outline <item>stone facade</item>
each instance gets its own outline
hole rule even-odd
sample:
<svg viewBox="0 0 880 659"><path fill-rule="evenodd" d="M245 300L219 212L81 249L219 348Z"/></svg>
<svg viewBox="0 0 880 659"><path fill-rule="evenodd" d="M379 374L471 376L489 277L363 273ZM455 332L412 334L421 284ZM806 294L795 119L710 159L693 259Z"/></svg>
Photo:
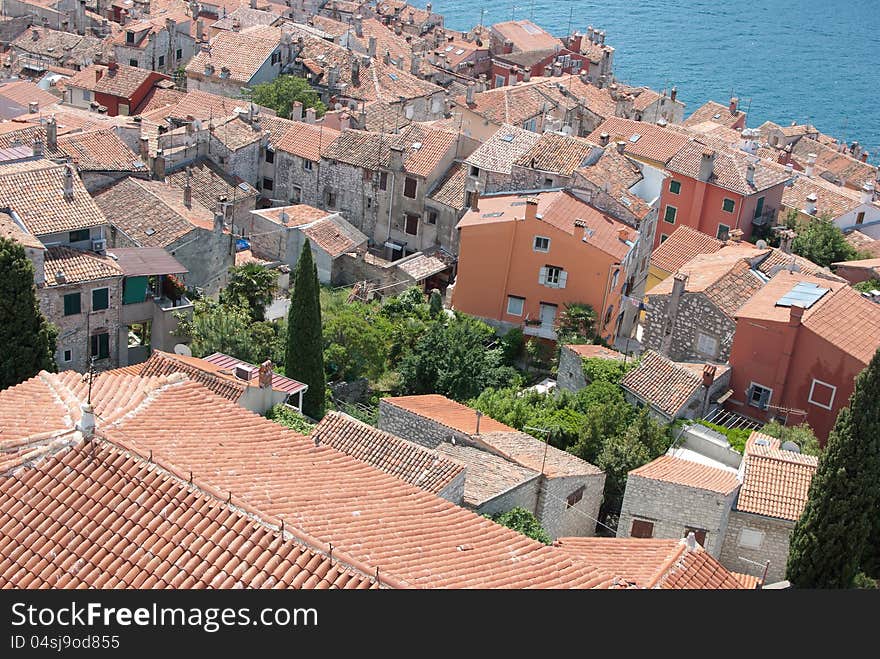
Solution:
<svg viewBox="0 0 880 659"><path fill-rule="evenodd" d="M534 513L536 512L541 485L539 476L536 474L534 478L526 481L502 493L481 505L475 510L478 514L492 516L509 511L518 506Z"/></svg>
<svg viewBox="0 0 880 659"><path fill-rule="evenodd" d="M595 535L598 514L603 498L605 473L591 475L583 475L542 479L542 486L539 495L538 519L551 537L590 536ZM581 497L570 506L567 497L574 495L576 499L579 491Z"/></svg>
<svg viewBox="0 0 880 659"><path fill-rule="evenodd" d="M441 490L436 495L457 505L462 505L464 494L464 489L466 478L466 470L462 470L454 479Z"/></svg>
<svg viewBox="0 0 880 659"><path fill-rule="evenodd" d="M582 366L583 362L582 357L566 346L562 346L560 353L557 377L557 386L568 391L576 392L586 387L588 383L584 375Z"/></svg>
<svg viewBox="0 0 880 659"><path fill-rule="evenodd" d="M320 163L319 178L318 188L320 196L315 206L323 209L339 211L358 229L372 239L376 229L378 208L377 198L378 192L378 175L362 168L323 158Z"/></svg>
<svg viewBox="0 0 880 659"><path fill-rule="evenodd" d="M760 577L763 573L763 564L769 560L770 564L767 573L766 583L773 583L784 579L789 549L789 538L795 524L793 521L773 518L733 510L730 515L720 558L720 562L729 570ZM759 547L755 548L741 545L743 528L763 534ZM756 534L750 534L754 540ZM756 565L748 561L762 564Z"/></svg>
<svg viewBox="0 0 880 659"><path fill-rule="evenodd" d="M274 150L274 162L270 165L263 165L267 176L273 180L273 191L263 189L263 195L276 205L305 204L315 207L320 207L323 200L320 184L322 168L327 166L326 161L313 162L279 149Z"/></svg>
<svg viewBox="0 0 880 659"><path fill-rule="evenodd" d="M735 321L722 311L702 292L684 292L678 311L672 323L671 338L668 351L664 353L662 349L664 326L667 321L667 309L670 299L668 294L650 296L650 307L647 312L642 343L646 349L653 349L664 354L674 361L687 361L696 362L708 360L720 363L728 362L736 326ZM699 352L697 346L697 331L718 340L719 350L717 355L707 355Z"/></svg>
<svg viewBox="0 0 880 659"><path fill-rule="evenodd" d="M153 32L141 39L139 44L125 40L114 45L115 53L118 61L125 64L168 74L174 73L178 68L185 66L195 53L195 40L191 34L191 19L175 24L170 18L164 28ZM132 35L135 40L138 35Z"/></svg>
<svg viewBox="0 0 880 659"><path fill-rule="evenodd" d="M705 549L716 558L720 557L725 539L730 513L738 488L726 495L716 492L641 477L637 475L629 475L618 525L617 537L630 537L633 519L638 519L654 523L653 538L683 538L687 528L706 530Z"/></svg>

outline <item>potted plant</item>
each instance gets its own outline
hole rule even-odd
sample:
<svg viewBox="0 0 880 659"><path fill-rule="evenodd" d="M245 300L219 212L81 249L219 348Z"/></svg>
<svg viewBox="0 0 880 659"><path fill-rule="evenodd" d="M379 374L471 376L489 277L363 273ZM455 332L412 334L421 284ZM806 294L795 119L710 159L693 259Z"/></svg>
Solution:
<svg viewBox="0 0 880 659"><path fill-rule="evenodd" d="M172 301L173 306L177 306L178 301L184 296L186 289L182 281L174 275L168 275L164 277L162 288L162 293Z"/></svg>

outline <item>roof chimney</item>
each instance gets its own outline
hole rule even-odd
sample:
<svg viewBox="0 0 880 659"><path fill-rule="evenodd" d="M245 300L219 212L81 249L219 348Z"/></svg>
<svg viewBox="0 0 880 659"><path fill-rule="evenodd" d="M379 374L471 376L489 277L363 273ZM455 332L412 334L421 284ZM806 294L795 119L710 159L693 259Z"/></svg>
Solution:
<svg viewBox="0 0 880 659"><path fill-rule="evenodd" d="M690 531L687 536L685 542L688 551L691 552L696 551L697 543L694 532Z"/></svg>
<svg viewBox="0 0 880 659"><path fill-rule="evenodd" d="M810 193L806 198L806 206L804 210L808 215L815 216L817 211L817 204L818 198L816 193Z"/></svg>
<svg viewBox="0 0 880 659"><path fill-rule="evenodd" d="M748 162L746 169L746 180L749 185L754 185L755 165L753 162Z"/></svg>
<svg viewBox="0 0 880 659"><path fill-rule="evenodd" d="M95 429L95 416L92 405L89 403L82 403L81 408L82 414L79 422L76 426L76 429L81 432L84 438L89 440L94 437Z"/></svg>
<svg viewBox="0 0 880 659"><path fill-rule="evenodd" d="M72 164L68 163L65 168L64 177L64 184L63 193L65 201L73 201L74 195L74 170Z"/></svg>
<svg viewBox="0 0 880 659"><path fill-rule="evenodd" d="M818 156L814 153L809 153L807 159L807 164L805 170L805 175L812 178L814 171L814 167Z"/></svg>
<svg viewBox="0 0 880 659"><path fill-rule="evenodd" d="M403 171L404 167L403 161L404 157L404 148L398 145L392 145L389 150L389 166L392 171L398 172Z"/></svg>
<svg viewBox="0 0 880 659"><path fill-rule="evenodd" d="M607 146L610 140L610 136L607 132L603 132L600 136L599 143L600 146Z"/></svg>
<svg viewBox="0 0 880 659"><path fill-rule="evenodd" d="M673 86L670 92L670 100L675 103L677 96L677 88Z"/></svg>
<svg viewBox="0 0 880 659"><path fill-rule="evenodd" d="M217 210L214 214L214 225L213 229L215 233L222 233L224 226L225 216L222 210Z"/></svg>
<svg viewBox="0 0 880 659"><path fill-rule="evenodd" d="M702 152L699 173L699 181L708 182L712 176L714 168L714 164L716 156L716 152L711 149L707 149Z"/></svg>
<svg viewBox="0 0 880 659"><path fill-rule="evenodd" d="M624 154L626 146L626 142L622 140L620 140L615 143L617 153L622 154Z"/></svg>
<svg viewBox="0 0 880 659"><path fill-rule="evenodd" d="M57 146L57 124L54 117L49 117L45 125L46 137L46 145L49 150L52 151L56 150Z"/></svg>
<svg viewBox="0 0 880 659"><path fill-rule="evenodd" d="M703 368L702 374L702 378L703 386L708 389L714 383L715 379L717 368L714 364L706 363Z"/></svg>
<svg viewBox="0 0 880 659"><path fill-rule="evenodd" d="M476 410L476 425L475 434L478 435L480 434L480 421L482 416L482 412L480 410Z"/></svg>
<svg viewBox="0 0 880 659"><path fill-rule="evenodd" d="M729 111L731 115L735 115L737 113L738 103L738 98L734 97L730 99L729 110Z"/></svg>
<svg viewBox="0 0 880 659"><path fill-rule="evenodd" d="M192 190L190 181L191 171L189 167L186 170L186 176L185 185L183 189L183 202L185 207L190 208L192 207Z"/></svg>
<svg viewBox="0 0 880 659"><path fill-rule="evenodd" d="M42 158L45 153L44 141L39 137L34 140L32 150L34 157Z"/></svg>
<svg viewBox="0 0 880 659"><path fill-rule="evenodd" d="M861 197L860 201L864 204L869 204L872 202L875 189L873 183L868 181L863 184L861 191Z"/></svg>
<svg viewBox="0 0 880 659"><path fill-rule="evenodd" d="M305 114L305 122L310 124L314 124L316 120L316 109L311 107L306 109Z"/></svg>
<svg viewBox="0 0 880 659"><path fill-rule="evenodd" d="M623 227L618 230L618 236L620 241L624 242L628 242L630 237L628 228Z"/></svg>
<svg viewBox="0 0 880 659"><path fill-rule="evenodd" d="M526 199L525 214L525 220L536 220L537 216L537 211L539 200L537 197L530 197Z"/></svg>
<svg viewBox="0 0 880 659"><path fill-rule="evenodd" d="M478 187L474 185L474 189L469 191L470 193L470 209L475 212L479 212L479 205L480 193Z"/></svg>
<svg viewBox="0 0 880 659"><path fill-rule="evenodd" d="M29 113L34 114L32 113L37 113L39 108L39 103L36 101L30 101L28 105L29 111Z"/></svg>
<svg viewBox="0 0 880 659"><path fill-rule="evenodd" d="M783 253L791 254L791 250L793 241L796 236L796 232L790 229L786 229L779 232L780 240L780 248Z"/></svg>
<svg viewBox="0 0 880 659"><path fill-rule="evenodd" d="M259 366L258 379L259 387L263 389L267 389L272 387L273 367L271 360L266 360Z"/></svg>
<svg viewBox="0 0 880 659"><path fill-rule="evenodd" d="M352 85L356 87L360 85L360 61L359 57L353 57L351 61L351 81Z"/></svg>
<svg viewBox="0 0 880 659"><path fill-rule="evenodd" d="M376 57L376 46L377 42L376 37L370 35L368 42L368 53L369 57L375 59Z"/></svg>
<svg viewBox="0 0 880 659"><path fill-rule="evenodd" d="M868 158L869 154L867 151L863 151L860 158L861 162L866 163Z"/></svg>
<svg viewBox="0 0 880 659"><path fill-rule="evenodd" d="M737 244L735 243L740 243L743 237L744 233L741 229L734 228L729 230L728 235L728 240L732 243Z"/></svg>
<svg viewBox="0 0 880 659"><path fill-rule="evenodd" d="M469 106L475 104L474 95L475 83L469 81L467 85L466 98L466 102Z"/></svg>
<svg viewBox="0 0 880 659"><path fill-rule="evenodd" d="M805 309L802 307L795 304L791 304L790 311L789 321L788 325L791 327L797 327L801 324Z"/></svg>
<svg viewBox="0 0 880 659"><path fill-rule="evenodd" d="M360 13L354 16L354 23L355 33L358 38L363 38L363 17Z"/></svg>

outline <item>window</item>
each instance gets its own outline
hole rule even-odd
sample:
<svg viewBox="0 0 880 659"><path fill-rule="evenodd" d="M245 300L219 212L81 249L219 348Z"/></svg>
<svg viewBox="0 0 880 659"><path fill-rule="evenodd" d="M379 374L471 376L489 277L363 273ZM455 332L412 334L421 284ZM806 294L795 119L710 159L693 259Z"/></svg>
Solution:
<svg viewBox="0 0 880 659"><path fill-rule="evenodd" d="M836 395L836 386L830 384L816 379L813 379L809 396L808 397L808 402L828 410L832 409L833 402Z"/></svg>
<svg viewBox="0 0 880 659"><path fill-rule="evenodd" d="M667 240L669 236L666 234L662 234L661 232L660 238L660 242L661 244Z"/></svg>
<svg viewBox="0 0 880 659"><path fill-rule="evenodd" d="M677 212L677 208L671 205L667 205L665 210L664 217L664 221L671 224L675 223Z"/></svg>
<svg viewBox="0 0 880 659"><path fill-rule="evenodd" d="M553 179L549 178L545 178L544 181L544 187L547 188L551 188L555 185Z"/></svg>
<svg viewBox="0 0 880 659"><path fill-rule="evenodd" d="M719 223L718 228L716 233L716 237L720 240L727 240L729 237L729 233L730 227L727 225Z"/></svg>
<svg viewBox="0 0 880 659"><path fill-rule="evenodd" d="M91 350L90 355L99 359L105 359L110 357L109 348L109 333L105 333L93 335L91 338Z"/></svg>
<svg viewBox="0 0 880 659"><path fill-rule="evenodd" d="M176 51L175 56L177 60L183 59L182 58L182 49L178 48Z"/></svg>
<svg viewBox="0 0 880 659"><path fill-rule="evenodd" d="M62 360L64 362L71 362L72 360L72 351L68 349L63 351L63 355Z"/></svg>
<svg viewBox="0 0 880 659"><path fill-rule="evenodd" d="M292 192L290 202L293 204L297 204L301 203L302 193L302 189L298 186L292 186Z"/></svg>
<svg viewBox="0 0 880 659"><path fill-rule="evenodd" d="M134 33L131 31L127 31L126 34L126 43L130 44L134 43Z"/></svg>
<svg viewBox="0 0 880 659"><path fill-rule="evenodd" d="M470 176L474 176L474 177L478 176L480 171L478 167L476 166L471 165L470 168Z"/></svg>
<svg viewBox="0 0 880 659"><path fill-rule="evenodd" d="M420 216L411 214L405 214L405 233L409 235L417 235L418 231L419 217Z"/></svg>
<svg viewBox="0 0 880 659"><path fill-rule="evenodd" d="M653 522L642 520L634 519L631 528L631 537L636 538L653 538L654 525Z"/></svg>
<svg viewBox="0 0 880 659"><path fill-rule="evenodd" d="M740 533L738 541L738 546L750 549L760 549L763 543L764 537L764 532L755 529L747 528L743 528Z"/></svg>
<svg viewBox="0 0 880 659"><path fill-rule="evenodd" d="M573 506L582 500L585 489L585 487L581 486L569 495L568 495L566 503L567 503L567 508Z"/></svg>
<svg viewBox="0 0 880 659"><path fill-rule="evenodd" d="M763 213L765 197L760 197L757 202L754 214L754 218L759 218Z"/></svg>
<svg viewBox="0 0 880 659"><path fill-rule="evenodd" d="M164 66L165 62L165 57L164 55L160 55L158 58L158 66L160 67Z"/></svg>
<svg viewBox="0 0 880 659"><path fill-rule="evenodd" d="M427 215L426 222L431 225L436 225L438 217L438 213L432 210L428 210Z"/></svg>
<svg viewBox="0 0 880 659"><path fill-rule="evenodd" d="M132 67L138 67L138 60L136 59L130 59L129 64Z"/></svg>
<svg viewBox="0 0 880 659"><path fill-rule="evenodd" d="M303 163L303 169L307 171L312 171L313 169L313 161L304 158Z"/></svg>
<svg viewBox="0 0 880 659"><path fill-rule="evenodd" d="M379 189L385 191L387 188L387 179L388 175L387 172L381 172L379 179Z"/></svg>
<svg viewBox="0 0 880 659"><path fill-rule="evenodd" d="M64 316L75 315L81 313L81 297L79 292L65 295L63 299L64 307Z"/></svg>
<svg viewBox="0 0 880 659"><path fill-rule="evenodd" d="M128 116L130 113L129 105L124 103L118 103L117 112L119 116Z"/></svg>
<svg viewBox="0 0 880 659"><path fill-rule="evenodd" d="M263 178L263 183L262 185L263 189L271 191L274 187L274 184L273 179L266 177Z"/></svg>
<svg viewBox="0 0 880 659"><path fill-rule="evenodd" d="M494 87L499 87L504 86L506 82L506 78L505 77L500 75L496 75L495 80Z"/></svg>
<svg viewBox="0 0 880 659"><path fill-rule="evenodd" d="M772 393L772 389L763 386L752 382L747 391L747 403L752 406L762 409L767 409Z"/></svg>
<svg viewBox="0 0 880 659"><path fill-rule="evenodd" d="M105 288L92 289L92 311L105 310L109 308L109 288Z"/></svg>
<svg viewBox="0 0 880 659"><path fill-rule="evenodd" d="M722 205L722 209L726 212L733 213L735 208L735 200L728 198L724 198Z"/></svg>
<svg viewBox="0 0 880 659"><path fill-rule="evenodd" d="M537 121L535 118L533 118L523 123L523 129L534 132L536 131Z"/></svg>
<svg viewBox="0 0 880 659"><path fill-rule="evenodd" d="M336 194L331 191L327 191L326 204L328 208L335 208L336 204Z"/></svg>
<svg viewBox="0 0 880 659"><path fill-rule="evenodd" d="M701 546L705 548L705 546L707 531L703 529L692 527L685 527L685 529L683 537L687 537L689 533L693 532L696 540Z"/></svg>
<svg viewBox="0 0 880 659"><path fill-rule="evenodd" d="M679 194L681 189L681 182L675 180L671 180L669 185L669 189L670 193L675 194Z"/></svg>
<svg viewBox="0 0 880 659"><path fill-rule="evenodd" d="M534 239L533 247L534 251L545 252L545 253L549 251L550 239L546 237L536 236Z"/></svg>
<svg viewBox="0 0 880 659"><path fill-rule="evenodd" d="M87 241L90 239L90 229L83 229L69 232L69 242L72 243Z"/></svg>
<svg viewBox="0 0 880 659"><path fill-rule="evenodd" d="M279 53L273 53L271 57L271 65L275 65L281 61L281 54Z"/></svg>
<svg viewBox="0 0 880 659"><path fill-rule="evenodd" d="M88 102L92 101L91 100L91 91L89 90L82 90L82 97L83 101Z"/></svg>
<svg viewBox="0 0 880 659"><path fill-rule="evenodd" d="M619 280L620 270L615 270L612 279L611 286L611 290L614 290L617 286Z"/></svg>
<svg viewBox="0 0 880 659"><path fill-rule="evenodd" d="M863 211L857 214L856 222L857 226L858 224L862 224L864 221L865 216L865 212Z"/></svg>
<svg viewBox="0 0 880 659"><path fill-rule="evenodd" d="M608 309L607 310L604 320L604 325L607 325L610 321L613 313L614 307L614 305L610 305Z"/></svg>
<svg viewBox="0 0 880 659"><path fill-rule="evenodd" d="M514 296L508 296L507 301L507 314L517 316L522 316L524 307L525 298Z"/></svg>
<svg viewBox="0 0 880 659"><path fill-rule="evenodd" d="M265 162L270 164L274 163L274 150L271 149L267 149L265 153Z"/></svg>
<svg viewBox="0 0 880 659"><path fill-rule="evenodd" d="M410 177L406 177L404 187L404 196L408 198L415 198L416 196L417 183L416 179Z"/></svg>
<svg viewBox="0 0 880 659"><path fill-rule="evenodd" d="M539 284L555 288L565 288L567 279L567 274L562 268L554 266L543 266L539 272Z"/></svg>
<svg viewBox="0 0 880 659"><path fill-rule="evenodd" d="M703 355L711 357L717 356L719 344L716 338L698 331L697 334L697 352Z"/></svg>
<svg viewBox="0 0 880 659"><path fill-rule="evenodd" d="M473 195L473 191L466 191L465 194L465 207L468 208L472 208Z"/></svg>

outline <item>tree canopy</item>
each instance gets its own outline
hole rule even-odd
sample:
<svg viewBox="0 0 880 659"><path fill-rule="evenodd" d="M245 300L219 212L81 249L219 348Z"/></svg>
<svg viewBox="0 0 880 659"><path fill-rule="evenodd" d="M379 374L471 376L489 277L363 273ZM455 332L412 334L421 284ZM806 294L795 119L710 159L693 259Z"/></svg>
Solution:
<svg viewBox="0 0 880 659"><path fill-rule="evenodd" d="M321 117L326 112L326 107L320 99L318 92L310 86L306 80L292 75L282 75L269 82L257 84L251 89L250 100L257 104L274 110L280 118L290 119L293 102L299 101L306 108L315 108L317 117Z"/></svg>
<svg viewBox="0 0 880 659"><path fill-rule="evenodd" d="M851 260L858 258L857 250L847 242L843 233L830 219L824 217L800 223L797 229L797 234L792 243L792 251L797 254L823 267L827 267L836 262Z"/></svg>
<svg viewBox="0 0 880 659"><path fill-rule="evenodd" d="M323 341L320 300L320 292L316 266L312 257L310 241L307 239L304 243L296 266L287 326L288 335L285 362L285 369L287 376L307 384L308 388L303 397L303 413L319 421L325 413L326 380L324 368Z"/></svg>
<svg viewBox="0 0 880 659"><path fill-rule="evenodd" d="M230 268L226 286L221 293L221 301L230 302L247 308L252 321L264 321L266 308L273 302L277 288L277 272L257 263L249 263L243 265Z"/></svg>
<svg viewBox="0 0 880 659"><path fill-rule="evenodd" d="M540 523L536 516L530 511L521 507L515 507L509 511L497 514L490 518L495 522L523 534L530 538L547 545L551 544L552 539Z"/></svg>

